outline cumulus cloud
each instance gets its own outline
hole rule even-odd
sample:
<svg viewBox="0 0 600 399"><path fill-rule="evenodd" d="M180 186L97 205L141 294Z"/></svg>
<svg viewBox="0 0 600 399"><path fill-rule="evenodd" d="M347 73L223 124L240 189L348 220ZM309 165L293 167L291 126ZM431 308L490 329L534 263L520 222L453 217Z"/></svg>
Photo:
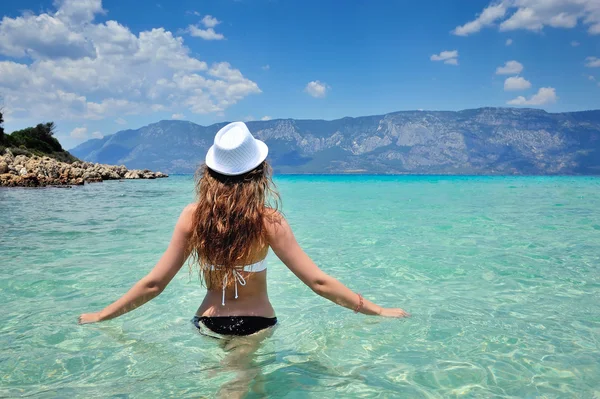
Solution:
<svg viewBox="0 0 600 399"><path fill-rule="evenodd" d="M55 0L54 3L57 7L56 17L64 21L75 23L89 23L95 19L96 14L104 14L105 12L102 7L102 0Z"/></svg>
<svg viewBox="0 0 600 399"><path fill-rule="evenodd" d="M12 120L40 121L45 119L62 120L121 118L130 115L163 111L180 111L182 106L192 113L220 113L250 95L261 92L257 84L243 76L241 72L225 62L209 65L204 61L191 55L182 38L161 27L135 33L117 21L96 22L95 17L104 12L101 0L56 0L56 10L38 14L29 13L13 18L5 17L0 20L0 55L10 58L0 62L0 88L6 109ZM215 23L211 17L203 19L208 26Z"/></svg>
<svg viewBox="0 0 600 399"><path fill-rule="evenodd" d="M308 83L304 90L307 93L313 97L317 98L321 98L325 97L329 89L329 86L325 83L323 83L317 80L318 81L312 81Z"/></svg>
<svg viewBox="0 0 600 399"><path fill-rule="evenodd" d="M544 87L539 89L537 93L533 95L528 99L522 96L519 96L516 98L507 102L507 104L512 105L532 105L536 106L554 103L557 101L558 97L556 94L555 89L551 87Z"/></svg>
<svg viewBox="0 0 600 399"><path fill-rule="evenodd" d="M523 90L531 88L531 83L522 77L514 76L515 77L510 77L505 80L504 85L504 90L506 91L510 91Z"/></svg>
<svg viewBox="0 0 600 399"><path fill-rule="evenodd" d="M0 53L9 57L20 58L28 57L33 58L50 58L65 57L74 59L82 57L95 55L93 46L82 32L73 31L67 23L56 16L47 14L35 15L27 14L20 17L12 18L4 17L0 22Z"/></svg>
<svg viewBox="0 0 600 399"><path fill-rule="evenodd" d="M70 133L70 137L74 138L75 139L83 139L87 137L87 128L85 127L80 127L73 129Z"/></svg>
<svg viewBox="0 0 600 399"><path fill-rule="evenodd" d="M224 34L218 33L213 29L222 22L210 15L205 15L200 22L206 29L203 29L196 25L192 25L188 26L187 31L191 36L195 37L199 37L205 40L225 40Z"/></svg>
<svg viewBox="0 0 600 399"><path fill-rule="evenodd" d="M268 121L272 119L272 117L270 116L263 116L261 119L261 121Z"/></svg>
<svg viewBox="0 0 600 399"><path fill-rule="evenodd" d="M580 43L577 41L571 41L571 43L570 43L572 47L576 47L580 46Z"/></svg>
<svg viewBox="0 0 600 399"><path fill-rule="evenodd" d="M217 26L217 25L221 23L222 22L218 20L214 17L210 15L205 15L201 21L204 26L208 28L213 28Z"/></svg>
<svg viewBox="0 0 600 399"><path fill-rule="evenodd" d="M523 69L523 65L515 60L510 60L512 61L507 61L504 66L498 67L496 70L496 74L501 75L512 75L521 73Z"/></svg>
<svg viewBox="0 0 600 399"><path fill-rule="evenodd" d="M480 31L484 27L489 26L499 19L505 16L507 8L504 2L497 4L493 4L487 7L478 15L476 19L454 29L452 33L459 36L465 36Z"/></svg>
<svg viewBox="0 0 600 399"><path fill-rule="evenodd" d="M172 114L171 118L173 119L180 120L184 118L185 117L184 114L179 113L175 113L173 114Z"/></svg>
<svg viewBox="0 0 600 399"><path fill-rule="evenodd" d="M478 32L485 27L498 26L500 31L526 30L535 31L540 31L545 27L571 29L581 23L587 26L588 33L593 35L600 34L600 3L596 0L495 0L486 7L475 19L461 26L456 27L452 32L456 35L465 36Z"/></svg>
<svg viewBox="0 0 600 399"><path fill-rule="evenodd" d="M261 68L266 71L267 70L271 69L270 68L270 65L268 64L261 67Z"/></svg>
<svg viewBox="0 0 600 399"><path fill-rule="evenodd" d="M442 61L446 64L454 65L458 65L458 52L457 50L453 50L451 51L443 51L439 54L435 54L431 55L430 60L435 61Z"/></svg>
<svg viewBox="0 0 600 399"><path fill-rule="evenodd" d="M509 38L509 39L506 40L505 45L508 46L512 45L513 41L513 40Z"/></svg>
<svg viewBox="0 0 600 399"><path fill-rule="evenodd" d="M600 67L600 58L596 57L587 57L586 60L585 66L588 67Z"/></svg>
<svg viewBox="0 0 600 399"><path fill-rule="evenodd" d="M121 118L117 118L114 122L120 125L124 125L128 123L127 122L125 119Z"/></svg>
<svg viewBox="0 0 600 399"><path fill-rule="evenodd" d="M91 134L91 136L92 138L101 139L105 136L100 132L98 131L96 131Z"/></svg>
<svg viewBox="0 0 600 399"><path fill-rule="evenodd" d="M205 40L221 40L225 39L224 34L216 33L213 28L202 29L193 25L189 25L188 30L189 34L194 37L199 37Z"/></svg>

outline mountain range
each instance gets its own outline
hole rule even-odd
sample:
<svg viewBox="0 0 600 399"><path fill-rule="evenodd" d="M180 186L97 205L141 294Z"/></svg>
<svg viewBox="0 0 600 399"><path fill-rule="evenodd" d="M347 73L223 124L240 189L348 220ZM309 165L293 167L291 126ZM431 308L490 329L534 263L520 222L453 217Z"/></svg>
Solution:
<svg viewBox="0 0 600 399"><path fill-rule="evenodd" d="M283 119L246 122L255 137L265 141L269 147L269 159L276 173L308 173L325 174L348 173L399 174L527 174L536 175L559 174L600 174L600 110L560 113L550 113L537 109L493 108L482 108L459 111L404 111L375 116L349 117L331 121ZM164 120L133 130L124 130L100 139L88 140L69 151L74 155L85 161L109 164L123 164L129 168L158 170L169 173L193 173L200 164L216 133L225 123L203 126L188 121Z"/></svg>

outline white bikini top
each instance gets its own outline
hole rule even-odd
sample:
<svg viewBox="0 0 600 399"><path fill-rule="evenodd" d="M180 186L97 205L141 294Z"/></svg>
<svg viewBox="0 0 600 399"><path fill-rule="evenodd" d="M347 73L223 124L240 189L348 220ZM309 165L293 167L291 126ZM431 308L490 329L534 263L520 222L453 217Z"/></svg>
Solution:
<svg viewBox="0 0 600 399"><path fill-rule="evenodd" d="M267 269L267 263L266 257L260 261L253 264L248 265L244 266L238 266L234 268L232 272L234 277L235 289L235 299L239 298L238 297L238 281L242 286L246 286L246 281L240 272L240 271L256 273L257 272L261 272ZM222 306L226 305L225 304L225 292L228 280L227 274L225 274L223 278L222 299ZM211 265L211 270L215 270L215 267Z"/></svg>

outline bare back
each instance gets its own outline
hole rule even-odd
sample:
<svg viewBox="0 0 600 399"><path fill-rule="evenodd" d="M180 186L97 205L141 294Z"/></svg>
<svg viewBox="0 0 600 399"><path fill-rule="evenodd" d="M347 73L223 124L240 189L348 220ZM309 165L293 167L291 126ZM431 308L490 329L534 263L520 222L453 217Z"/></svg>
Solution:
<svg viewBox="0 0 600 399"><path fill-rule="evenodd" d="M231 286L226 288L223 297L222 286L213 287L207 286L207 293L202 303L195 314L201 316L251 316L274 317L275 313L273 308L269 300L267 290L267 270L256 272L251 272L243 271L244 266L255 264L264 260L266 262L269 246L268 245L252 249L250 258L240 262L238 271L244 284L238 284L237 287ZM235 295L237 290L237 299Z"/></svg>

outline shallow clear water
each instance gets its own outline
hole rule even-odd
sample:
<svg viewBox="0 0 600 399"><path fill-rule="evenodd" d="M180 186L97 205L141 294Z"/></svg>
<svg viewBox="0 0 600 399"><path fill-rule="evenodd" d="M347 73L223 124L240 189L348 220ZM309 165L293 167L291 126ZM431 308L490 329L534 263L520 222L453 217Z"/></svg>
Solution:
<svg viewBox="0 0 600 399"><path fill-rule="evenodd" d="M0 396L149 398L154 397L232 397L232 392L251 390L247 397L293 398L496 397L600 397L600 178L362 177L281 177L276 180L283 198L283 209L302 246L323 269L363 295L385 306L399 306L413 313L412 319L394 320L356 315L313 294L270 253L269 293L281 323L248 365L224 367L225 352L211 339L194 334L189 321L205 292L184 268L162 295L134 312L105 323L82 326L75 324L79 313L98 310L119 297L152 267L168 243L178 212L194 198L191 176L176 176L165 180L111 182L70 189L0 189L0 332Z"/></svg>

